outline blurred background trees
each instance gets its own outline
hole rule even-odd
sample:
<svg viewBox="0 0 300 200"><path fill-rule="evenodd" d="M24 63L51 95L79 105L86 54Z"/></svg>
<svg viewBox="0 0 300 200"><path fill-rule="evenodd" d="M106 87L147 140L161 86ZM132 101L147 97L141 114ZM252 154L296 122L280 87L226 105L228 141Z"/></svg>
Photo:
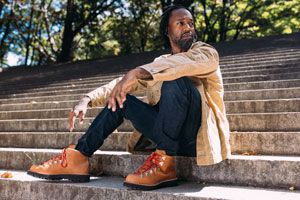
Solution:
<svg viewBox="0 0 300 200"><path fill-rule="evenodd" d="M280 34L285 34L300 31L300 0L294 0L180 0L149 0L145 1L139 0L61 0L0 0L0 66L5 67L16 64L21 65L38 65L56 62L65 62L79 60L92 59L121 54L135 53L162 49L164 45L159 34L159 26L160 16L167 6L174 4L181 4L193 11L197 20L196 24L200 40L211 43ZM19 59L18 63L10 63L10 59Z"/></svg>

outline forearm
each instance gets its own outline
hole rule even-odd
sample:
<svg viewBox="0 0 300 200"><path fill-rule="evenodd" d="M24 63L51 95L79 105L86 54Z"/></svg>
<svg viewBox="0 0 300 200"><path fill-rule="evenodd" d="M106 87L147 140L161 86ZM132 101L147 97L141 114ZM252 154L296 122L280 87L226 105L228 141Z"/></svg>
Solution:
<svg viewBox="0 0 300 200"><path fill-rule="evenodd" d="M153 78L151 74L149 72L142 68L136 68L132 70L131 69L130 73L133 73L137 79L144 80L151 80Z"/></svg>
<svg viewBox="0 0 300 200"><path fill-rule="evenodd" d="M90 104L91 100L92 99L88 96L84 96L80 101L79 103L86 104L86 105Z"/></svg>
<svg viewBox="0 0 300 200"><path fill-rule="evenodd" d="M92 91L85 95L86 96L90 98L90 100L89 104L91 107L100 106L104 105L111 92L111 91L115 86L122 78L123 77L120 77L113 80L107 84L104 85Z"/></svg>

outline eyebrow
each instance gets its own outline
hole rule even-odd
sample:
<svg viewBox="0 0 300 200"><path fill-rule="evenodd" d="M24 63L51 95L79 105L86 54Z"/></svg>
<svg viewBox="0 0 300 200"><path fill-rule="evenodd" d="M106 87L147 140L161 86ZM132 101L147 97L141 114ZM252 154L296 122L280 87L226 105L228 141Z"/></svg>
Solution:
<svg viewBox="0 0 300 200"><path fill-rule="evenodd" d="M185 17L176 19L177 20L182 20L186 18L191 19L193 21L194 21L193 18Z"/></svg>

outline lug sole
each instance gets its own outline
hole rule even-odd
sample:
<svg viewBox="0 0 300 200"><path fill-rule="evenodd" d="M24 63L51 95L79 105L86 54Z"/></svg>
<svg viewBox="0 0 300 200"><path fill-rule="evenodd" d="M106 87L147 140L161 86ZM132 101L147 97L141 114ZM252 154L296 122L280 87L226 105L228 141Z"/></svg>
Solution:
<svg viewBox="0 0 300 200"><path fill-rule="evenodd" d="M27 174L35 177L50 180L56 180L67 179L73 182L89 182L90 180L90 175L77 175L65 174L49 175L42 174L30 171L27 171Z"/></svg>
<svg viewBox="0 0 300 200"><path fill-rule="evenodd" d="M178 184L177 179L172 179L174 180L165 181L158 184L149 186L147 185L142 185L136 184L125 182L122 184L125 186L135 190L144 190L146 191L158 189L165 187L170 187L177 186Z"/></svg>

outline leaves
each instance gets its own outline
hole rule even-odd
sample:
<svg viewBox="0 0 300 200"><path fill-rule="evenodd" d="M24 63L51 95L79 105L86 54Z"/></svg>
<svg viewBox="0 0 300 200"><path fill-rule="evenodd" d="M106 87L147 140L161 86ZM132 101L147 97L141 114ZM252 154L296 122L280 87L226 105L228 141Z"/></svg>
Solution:
<svg viewBox="0 0 300 200"><path fill-rule="evenodd" d="M2 178L12 178L13 177L12 173L7 171L7 172L2 173L0 176Z"/></svg>
<svg viewBox="0 0 300 200"><path fill-rule="evenodd" d="M246 151L248 152L244 152L240 155L248 155L246 156L254 155L258 155L256 152L252 151Z"/></svg>
<svg viewBox="0 0 300 200"><path fill-rule="evenodd" d="M274 1L268 0L264 1L256 0L250 1L242 0L222 1L227 3L220 3L216 1L207 1L200 0L195 1L197 24L199 28L199 35L202 40L210 42L215 42L227 40L234 40L242 38L248 38L264 36L275 34L282 34L295 32L300 29L300 5L298 0L280 1Z"/></svg>
<svg viewBox="0 0 300 200"><path fill-rule="evenodd" d="M63 51L66 60L82 60L99 58L105 56L156 50L160 50L164 44L159 32L160 16L163 8L173 3L184 3L194 12L199 39L205 42L215 42L266 36L276 34L292 33L300 30L300 5L299 0L263 0L187 0L183 1L171 0L151 0L147 1L135 0L117 0L105 1L97 0L93 1L73 0L56 1L50 0L33 0L23 1L1 1L0 10L0 65L7 66L6 56L9 51L27 59L27 65L38 65L56 62L63 57Z"/></svg>
<svg viewBox="0 0 300 200"><path fill-rule="evenodd" d="M293 186L289 187L290 192L291 191L294 191L296 189L294 188L296 187Z"/></svg>

